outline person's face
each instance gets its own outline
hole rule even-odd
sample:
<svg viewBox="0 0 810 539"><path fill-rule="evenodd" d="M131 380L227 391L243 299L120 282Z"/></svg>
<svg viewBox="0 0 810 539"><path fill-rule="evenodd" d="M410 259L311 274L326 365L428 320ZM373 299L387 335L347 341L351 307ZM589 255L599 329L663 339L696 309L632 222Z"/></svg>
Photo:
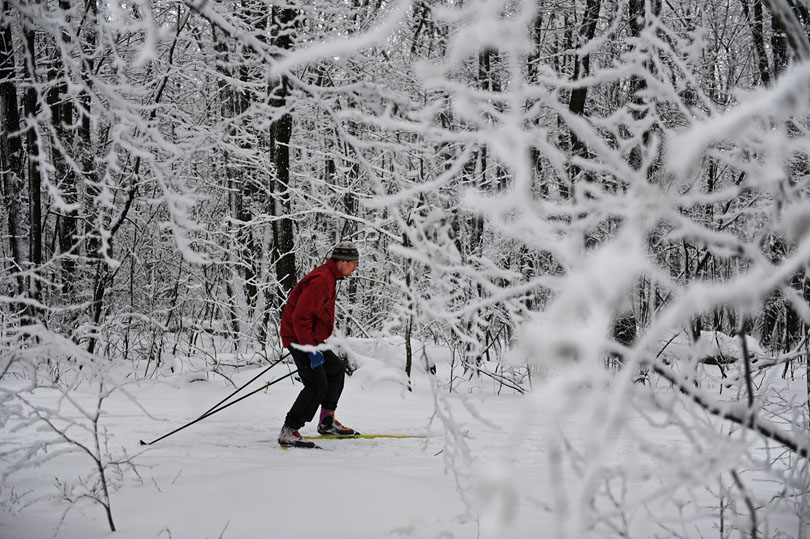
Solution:
<svg viewBox="0 0 810 539"><path fill-rule="evenodd" d="M344 278L348 277L357 269L358 265L358 261L351 261L340 260L336 264L339 271Z"/></svg>

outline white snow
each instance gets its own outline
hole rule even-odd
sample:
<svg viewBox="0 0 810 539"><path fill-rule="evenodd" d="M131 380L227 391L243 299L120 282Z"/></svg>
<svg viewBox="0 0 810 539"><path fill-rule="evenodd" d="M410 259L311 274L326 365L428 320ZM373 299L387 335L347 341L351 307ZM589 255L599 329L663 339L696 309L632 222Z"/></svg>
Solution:
<svg viewBox="0 0 810 539"><path fill-rule="evenodd" d="M157 381L142 380L125 387L137 397L140 408L118 391L105 403L102 424L108 431L111 452L135 454L138 474L126 474L112 494L112 510L118 532L110 533L101 506L81 501L62 518L68 505L55 498L54 478L70 481L89 472L89 459L79 454L62 455L35 468L25 468L12 475L10 484L27 507L15 514L0 514L0 537L17 539L66 538L250 538L257 537L336 538L600 537L583 511L603 480L612 474L627 507L638 508L624 517L634 537L660 536L662 524L708 534L719 521L711 493L691 487L732 462L715 463L697 447L677 424L658 426L636 413L612 414L609 392L595 385L601 378L577 369L534 381L534 392L520 397L486 377L455 380L452 394L445 389L450 375L449 351L420 344L416 358L426 357L439 368L435 377L427 373L419 360L414 361L411 393L396 369L404 357L401 338L377 340L345 339L338 342L358 369L347 381L337 418L362 432L421 435L425 438L321 440L324 450L281 449L274 440L300 385L288 379L145 449L137 441L150 441L197 417L235 389L218 375L202 381L185 371ZM21 429L2 441L4 450L53 434ZM289 372L289 365L279 364L246 389L256 388ZM737 453L741 447L718 421L717 441ZM255 367L233 374L234 384L242 385L260 371ZM94 402L87 383L72 395L81 404ZM55 391L34 393L39 404L58 405ZM579 473L571 454L586 456L586 473ZM799 524L788 513L782 523L793 533ZM304 435L316 434L311 423L301 430ZM71 415L62 402L62 415ZM761 497L769 491L763 482Z"/></svg>

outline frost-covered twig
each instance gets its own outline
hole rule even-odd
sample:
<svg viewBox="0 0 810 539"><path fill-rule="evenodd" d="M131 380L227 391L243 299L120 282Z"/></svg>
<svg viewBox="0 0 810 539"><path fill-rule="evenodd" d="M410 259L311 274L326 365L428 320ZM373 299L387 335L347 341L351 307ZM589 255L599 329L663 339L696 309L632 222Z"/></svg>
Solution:
<svg viewBox="0 0 810 539"><path fill-rule="evenodd" d="M702 409L711 414L752 430L767 438L777 442L804 459L810 458L810 439L802 439L785 432L777 425L758 416L755 409L751 409L747 404L740 406L718 402L705 395L701 390L683 379L670 369L653 362L651 368Z"/></svg>

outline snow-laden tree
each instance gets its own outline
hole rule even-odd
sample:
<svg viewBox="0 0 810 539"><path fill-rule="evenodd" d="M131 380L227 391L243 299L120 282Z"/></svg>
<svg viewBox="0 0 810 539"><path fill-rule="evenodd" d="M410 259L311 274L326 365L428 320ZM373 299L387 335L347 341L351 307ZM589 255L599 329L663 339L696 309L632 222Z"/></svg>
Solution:
<svg viewBox="0 0 810 539"><path fill-rule="evenodd" d="M355 335L404 334L411 343L429 339L451 348L461 376L490 376L514 391L534 393L515 414L558 418L549 431L548 484L523 500L557 516L559 536L634 534L642 514L656 525L639 533L687 536L705 512L727 536L734 527L751 536L792 534L771 516L783 511L800 526L807 521L808 398L773 394L767 381L807 366L807 286L808 10L803 3L784 0L716 2L637 0L485 0L218 2L38 3L5 0L0 11L0 166L3 210L0 291L0 374L34 382L3 391L5 428L16 422L48 421L65 435L65 424L24 403L42 385L64 392L86 377L97 384L100 404L124 371L133 376L154 376L205 355L202 370L221 373L225 358L238 366L278 352L276 326L283 299L295 280L324 259L340 239L353 239L362 250L361 273L340 291L352 298L339 313L339 333ZM509 509L514 496L507 479L520 444L492 474L480 475L451 416L440 413L449 426L448 458L468 494L478 480L491 494L490 507ZM684 448L669 456L633 426L646 421ZM640 462L614 462L611 446L631 443ZM763 479L773 482L773 496L759 500L750 485ZM125 460L91 450L96 470ZM99 443L98 416L87 411L85 425ZM674 509L684 515L677 530L662 519ZM409 347L408 369L425 359Z"/></svg>
<svg viewBox="0 0 810 539"><path fill-rule="evenodd" d="M753 63L765 14L759 5L716 3L665 5L655 2L595 2L554 4L491 1L463 3L417 3L408 14L393 9L379 29L402 20L390 42L419 52L417 37L427 25L436 31L439 53L430 47L423 58L410 58L407 82L398 77L386 89L400 97L411 80L429 96L423 102L399 98L381 114L369 110L351 117L392 137L408 136L433 156L427 166L383 169L370 163L386 150L384 141L353 140L378 195L368 204L394 216L404 238L391 252L407 260L408 277L401 279L411 319L426 334L447 333L467 369L493 375L481 365L488 338L502 322L516 334L507 362L546 374L524 414L558 417L551 438L550 489L535 492L538 508L549 507L558 515L559 536L575 537L585 533L628 535L638 529L640 512L657 523L641 532L688 536L712 503L723 535L736 526L749 535L801 533L807 514L808 405L771 392L768 380L783 373L776 365L805 358L808 314L804 277L807 260L807 39L799 10L777 1L766 5L775 41L780 28L790 49ZM757 354L749 337L767 327L770 346L775 308L803 323L784 324L774 355ZM646 421L685 442L685 452L663 456L656 439L640 438L633 422ZM635 444L640 462L614 463L609 449L616 442ZM723 331L740 342L729 352L706 351L705 340L721 341ZM693 342L674 364L664 352L682 334ZM508 482L491 485L495 506L510 508ZM750 485L764 477L777 485L765 499L755 498ZM289 55L284 66L309 61L329 44ZM784 510L794 515L787 529L769 516ZM675 508L684 515L677 529L663 519ZM587 424L571 432L565 419L585 416ZM361 55L370 42L359 39L345 43ZM718 366L721 379L707 375L707 364ZM728 511L746 516L729 524ZM756 89L766 78L772 86Z"/></svg>
<svg viewBox="0 0 810 539"><path fill-rule="evenodd" d="M689 536L713 497L723 535L736 525L747 535L800 534L807 522L808 463L807 405L770 392L768 380L783 373L772 365L805 357L808 311L804 279L808 257L807 148L808 78L806 32L785 3L770 3L771 24L785 29L794 60L767 89L755 90L757 70L737 59L750 49L749 36L729 37L744 27L746 6L703 4L694 6L636 2L571 3L551 13L530 2L475 2L433 11L452 30L442 59L414 66L425 85L447 95L445 111L458 122L450 129L426 114L414 114L411 128L429 140L487 154L500 181L494 185L456 185L462 174L440 179L431 189L456 188L459 216L465 211L484 216L484 234L490 237L481 254L454 248L437 221L410 229L422 244L403 253L430 268L430 290L444 282L457 283L456 294L439 294L417 304L423 321L442 320L473 347L486 345L476 327L485 312L504 311L518 335L510 355L514 366L527 364L548 374L524 413L527 421L534 415L558 417L550 437L549 488L533 493L539 508L550 507L559 519L558 536L575 537L594 529L597 535L645 533ZM784 298L783 308L805 322L780 337L779 357L755 356L747 335L768 324L774 295ZM657 438L643 439L632 424L645 420L684 441L684 452L663 456ZM700 343L707 330L734 333L740 344L733 355L704 355ZM497 57L498 85L480 87L470 73L484 54ZM530 270L504 263L504 246L514 242L543 259ZM696 342L677 364L662 360L662 353L680 332ZM640 462L614 463L611 448L616 443L633 443ZM509 482L492 484L493 504L509 516ZM764 498L753 495L751 485L765 477L776 485ZM704 378L708 360L725 368L719 381ZM418 196L419 187L402 186L390 202ZM617 324L633 323L632 340L616 339ZM723 518L731 503L746 519L729 525ZM675 507L684 515L677 528L663 518ZM786 526L770 516L784 510L795 515ZM604 368L608 356L620 358L616 374ZM548 62L538 61L538 41L549 48ZM566 420L585 416L586 425L571 429ZM543 38L543 22L563 18L564 25L550 25ZM659 525L643 529L640 512ZM468 238L475 228L458 226ZM633 382L649 377L650 388Z"/></svg>

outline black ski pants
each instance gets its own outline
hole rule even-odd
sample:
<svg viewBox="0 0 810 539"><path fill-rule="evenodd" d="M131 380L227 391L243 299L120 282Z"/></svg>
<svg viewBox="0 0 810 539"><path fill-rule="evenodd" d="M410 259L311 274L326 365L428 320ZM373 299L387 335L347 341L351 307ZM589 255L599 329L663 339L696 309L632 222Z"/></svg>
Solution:
<svg viewBox="0 0 810 539"><path fill-rule="evenodd" d="M286 417L285 424L294 429L299 429L314 418L319 406L331 410L335 410L344 386L345 369L343 364L336 354L329 350L321 351L326 361L313 370L307 353L291 346L287 348L291 353L298 370L298 374L304 386L293 404Z"/></svg>

